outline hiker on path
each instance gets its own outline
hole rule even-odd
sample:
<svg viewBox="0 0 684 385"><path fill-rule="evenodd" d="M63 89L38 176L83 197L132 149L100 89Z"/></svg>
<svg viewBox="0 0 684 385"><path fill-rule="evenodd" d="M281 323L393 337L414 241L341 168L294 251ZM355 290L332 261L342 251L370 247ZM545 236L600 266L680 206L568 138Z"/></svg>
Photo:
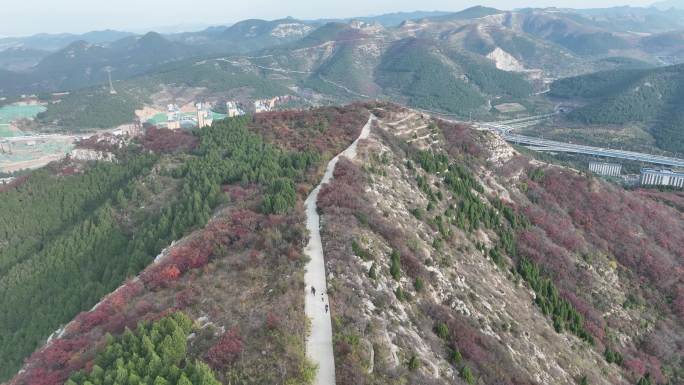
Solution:
<svg viewBox="0 0 684 385"><path fill-rule="evenodd" d="M328 308L329 308L328 304L325 305L325 309L326 315L328 312Z"/></svg>
<svg viewBox="0 0 684 385"><path fill-rule="evenodd" d="M314 295L316 295L316 291L314 286L311 286L311 289L312 295L316 296Z"/></svg>

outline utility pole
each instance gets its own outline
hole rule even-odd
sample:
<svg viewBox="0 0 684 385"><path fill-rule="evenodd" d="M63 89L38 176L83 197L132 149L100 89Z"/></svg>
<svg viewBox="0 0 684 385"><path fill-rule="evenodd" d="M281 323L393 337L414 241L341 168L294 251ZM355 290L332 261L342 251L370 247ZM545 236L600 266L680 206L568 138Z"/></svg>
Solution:
<svg viewBox="0 0 684 385"><path fill-rule="evenodd" d="M110 89L109 93L112 95L116 95L117 93L113 86L113 84L111 74L112 68L109 66L108 65L105 69L105 70L108 74L109 85Z"/></svg>

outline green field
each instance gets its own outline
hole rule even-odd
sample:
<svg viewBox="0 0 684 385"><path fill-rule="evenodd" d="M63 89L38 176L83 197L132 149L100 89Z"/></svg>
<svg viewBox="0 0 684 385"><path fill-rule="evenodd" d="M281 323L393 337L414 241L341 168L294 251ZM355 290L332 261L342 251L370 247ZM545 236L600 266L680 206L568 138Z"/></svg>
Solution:
<svg viewBox="0 0 684 385"><path fill-rule="evenodd" d="M8 105L6 106L0 107L0 125L7 124L19 119L33 118L47 109L41 105Z"/></svg>
<svg viewBox="0 0 684 385"><path fill-rule="evenodd" d="M23 134L21 131L10 129L10 123L20 119L28 119L33 118L45 110L45 107L41 105L18 105L7 105L0 108L0 137L7 137L18 136Z"/></svg>

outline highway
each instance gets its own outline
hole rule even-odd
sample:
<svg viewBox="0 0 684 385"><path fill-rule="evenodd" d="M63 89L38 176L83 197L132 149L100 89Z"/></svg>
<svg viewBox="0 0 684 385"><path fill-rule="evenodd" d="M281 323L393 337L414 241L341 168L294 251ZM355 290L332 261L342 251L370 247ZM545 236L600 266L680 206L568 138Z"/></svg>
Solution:
<svg viewBox="0 0 684 385"><path fill-rule="evenodd" d="M684 168L684 159L656 155L643 153L582 145L549 140L521 135L513 134L512 131L518 128L528 127L539 123L552 117L557 114L547 114L519 119L496 122L487 122L477 123L476 125L482 128L495 132L508 142L521 145L525 145L536 151L562 152L597 156L601 157L643 162L663 166Z"/></svg>
<svg viewBox="0 0 684 385"><path fill-rule="evenodd" d="M536 151L545 151L573 153L636 161L672 167L684 167L684 159L661 156L643 153L580 145L560 142L508 133L502 134L502 136L508 142L530 146Z"/></svg>

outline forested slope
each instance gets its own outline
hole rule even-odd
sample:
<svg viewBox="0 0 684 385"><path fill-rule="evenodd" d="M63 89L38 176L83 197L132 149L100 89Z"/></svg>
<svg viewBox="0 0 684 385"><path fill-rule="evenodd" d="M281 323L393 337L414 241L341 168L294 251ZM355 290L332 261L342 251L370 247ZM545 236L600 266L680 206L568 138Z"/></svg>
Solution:
<svg viewBox="0 0 684 385"><path fill-rule="evenodd" d="M684 67L679 65L654 69L610 71L556 81L552 86L551 95L563 98L581 98L587 102L586 106L573 111L568 115L568 119L586 124L623 124L636 122L647 125L659 148L677 153L684 149L684 133L680 128L683 122L684 116L681 112L684 93Z"/></svg>
<svg viewBox="0 0 684 385"><path fill-rule="evenodd" d="M276 372L288 378L306 376L308 368L300 348L301 339L283 337L304 333L296 284L301 278L299 209L298 202L314 178L322 159L350 142L368 117L362 105L341 109L325 109L292 116L303 125L294 126L291 121L271 114L267 120L245 117L222 121L192 133L176 133L166 130L150 130L138 143L117 153L118 162L85 164L72 161L30 174L23 184L2 193L3 212L13 213L13 218L3 216L3 232L8 235L2 258L3 265L0 288L3 297L0 333L3 380L15 373L23 360L53 332L78 315L57 338L29 358L26 370L13 380L14 384L58 384L79 369L91 370L105 333L119 334L144 319L156 319L174 309L186 309L196 319L203 317L231 329L245 308L233 291L213 286L203 281L218 279L236 283L246 278L239 273L248 268L259 269L258 277L284 274L293 282L287 286L271 277L270 282L278 286L278 296L271 292L248 298L267 315L269 307L285 307L268 319L274 333L284 333L278 342L269 342L274 349L293 349L278 360L261 363L258 355L232 376L275 376L275 365L288 370ZM228 334L202 334L202 343L188 351L215 368L225 368L235 360L220 344L234 344ZM245 315L241 338L270 339L275 334L259 334L261 327L250 322L251 312ZM274 127L289 129L301 139L298 152L288 150L283 136L272 137ZM159 263L148 266L172 241L184 238L180 244L167 250ZM265 349L266 340L246 347L245 355ZM84 312L121 284L122 286L90 312ZM201 290L207 308L194 306ZM272 261L263 265L251 263L267 257ZM263 280L239 283L244 289ZM254 131L269 133L269 142ZM126 280L145 269L138 279ZM228 374L222 371L218 375L223 382ZM81 384L86 378L76 376L74 381ZM317 122L317 129L307 122ZM21 227L11 227L15 220ZM318 142L325 132L326 140ZM230 268L245 263L237 270Z"/></svg>
<svg viewBox="0 0 684 385"><path fill-rule="evenodd" d="M128 242L124 229L117 225L115 195L118 191L133 192L135 179L149 172L155 158L144 154L124 164L102 164L95 166L84 174L58 178L43 170L34 173L16 190L2 193L1 208L4 246L0 252L0 289L2 314L0 318L0 354L3 358L2 377L6 378L14 372L25 357L49 334L80 311L94 304L104 295L120 284L124 277L145 265L149 260L131 255L123 258Z"/></svg>
<svg viewBox="0 0 684 385"><path fill-rule="evenodd" d="M531 94L532 88L519 74L499 70L490 63L472 58L453 50L444 48L428 40L409 38L394 43L384 54L375 74L376 81L389 94L408 99L409 104L420 108L444 111L462 115L479 110L486 109L487 98L496 97L523 98Z"/></svg>

